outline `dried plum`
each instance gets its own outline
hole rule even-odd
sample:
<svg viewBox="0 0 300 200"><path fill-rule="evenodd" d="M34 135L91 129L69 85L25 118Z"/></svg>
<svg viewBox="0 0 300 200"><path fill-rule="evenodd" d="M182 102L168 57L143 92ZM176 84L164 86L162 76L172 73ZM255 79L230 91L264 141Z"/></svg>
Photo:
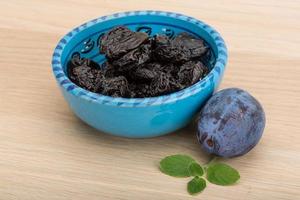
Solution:
<svg viewBox="0 0 300 200"><path fill-rule="evenodd" d="M101 42L100 52L105 54L106 55L108 59L112 60L120 58L121 56L138 47L143 43L147 41L149 36L145 33L141 32L134 32L125 27L121 26L120 26L113 29L106 34L102 37Z"/></svg>
<svg viewBox="0 0 300 200"><path fill-rule="evenodd" d="M197 39L190 35L186 33L181 33L171 41L167 42L165 38L164 39L156 40L157 41L155 45L156 47L155 51L156 59L163 62L182 63L186 62L192 59L199 58L206 52L208 48L204 43L205 42L201 39Z"/></svg>
<svg viewBox="0 0 300 200"><path fill-rule="evenodd" d="M179 71L178 73L178 77L180 84L187 86L191 85L197 82L208 73L208 68L203 65L200 61L196 62L192 61L189 61L181 66Z"/></svg>
<svg viewBox="0 0 300 200"><path fill-rule="evenodd" d="M136 70L132 72L131 77L133 79L138 80L136 81L140 81L144 82L142 81L148 82L146 81L152 80L157 76L157 72L153 70L141 67L142 68L137 68Z"/></svg>
<svg viewBox="0 0 300 200"><path fill-rule="evenodd" d="M143 98L146 97L151 97L155 96L155 94L153 90L152 91L149 84L131 84L136 86L132 87L134 86L131 87L133 92L132 94L134 95L133 97Z"/></svg>
<svg viewBox="0 0 300 200"><path fill-rule="evenodd" d="M164 45L168 45L170 44L170 40L168 36L164 35L155 35L154 38L154 46L157 47Z"/></svg>
<svg viewBox="0 0 300 200"><path fill-rule="evenodd" d="M103 78L103 73L101 70L99 65L91 60L83 58L73 58L68 64L68 75L71 81L75 83L77 85L85 89L89 90L93 92L96 92Z"/></svg>
<svg viewBox="0 0 300 200"><path fill-rule="evenodd" d="M180 85L176 82L176 81L171 75L167 73L162 72L151 82L150 86L150 90L154 92L152 93L156 96L167 94L172 92L178 89Z"/></svg>
<svg viewBox="0 0 300 200"><path fill-rule="evenodd" d="M119 75L118 74L116 71L116 70L113 65L109 64L106 62L105 61L105 65L102 66L102 67L104 74L105 78L112 78Z"/></svg>
<svg viewBox="0 0 300 200"><path fill-rule="evenodd" d="M165 45L161 45L163 46L158 46L155 50L156 59L160 62L168 63L170 62L174 62L176 63L188 61L188 53L184 52L183 50L173 46Z"/></svg>
<svg viewBox="0 0 300 200"><path fill-rule="evenodd" d="M123 76L118 76L120 77L108 78L103 80L101 85L101 89L98 91L104 95L106 95L114 97L123 97L128 95L129 93L128 83L126 78Z"/></svg>
<svg viewBox="0 0 300 200"><path fill-rule="evenodd" d="M203 40L202 39L198 39L189 34L184 32L184 33L179 34L172 42L172 44L178 48L183 48L185 52L186 51L189 52L189 59L198 58L202 56L207 50L208 47L205 45Z"/></svg>
<svg viewBox="0 0 300 200"><path fill-rule="evenodd" d="M171 74L174 78L178 78L177 77L180 67L180 65L172 64L173 63L170 63L162 65L161 70L162 71L166 73Z"/></svg>
<svg viewBox="0 0 300 200"><path fill-rule="evenodd" d="M134 32L125 27L120 26L114 28L101 36L99 40L100 46L100 53L104 53L107 59L101 66L91 60L74 56L68 63L68 77L77 85L85 89L105 95L116 97L135 98L153 97L172 93L185 88L197 82L207 75L215 62L213 53L203 40L184 32L171 39L166 35L156 35L152 37L142 32Z"/></svg>
<svg viewBox="0 0 300 200"><path fill-rule="evenodd" d="M123 56L119 59L114 61L112 61L112 65L116 67L119 71L129 71L138 66L143 64L147 62L151 59L151 45L149 44L144 44L146 45L142 45L136 49L133 50L129 52Z"/></svg>

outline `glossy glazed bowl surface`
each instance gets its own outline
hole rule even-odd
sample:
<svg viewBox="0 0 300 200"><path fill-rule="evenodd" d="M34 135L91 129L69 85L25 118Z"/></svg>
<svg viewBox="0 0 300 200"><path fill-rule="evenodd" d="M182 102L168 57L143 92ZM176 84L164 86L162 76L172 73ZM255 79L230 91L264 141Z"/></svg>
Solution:
<svg viewBox="0 0 300 200"><path fill-rule="evenodd" d="M194 18L176 13L157 11L133 11L104 16L90 21L74 29L62 38L54 50L52 64L53 71L59 86L67 102L76 115L85 122L95 128L103 132L119 136L137 138L153 137L169 133L185 126L195 115L199 110L205 101L210 97L221 81L227 61L227 50L224 42L220 35L210 26ZM68 79L66 72L66 63L73 56L79 56L92 59L100 64L105 61L104 55L99 55L99 40L103 34L112 28L119 25L126 26L135 31L144 31L151 35L159 33L173 37L177 34L184 31L203 39L211 46L215 57L215 61L209 74L203 79L197 83L183 90L167 95L149 98L115 98L91 92L77 86Z"/></svg>

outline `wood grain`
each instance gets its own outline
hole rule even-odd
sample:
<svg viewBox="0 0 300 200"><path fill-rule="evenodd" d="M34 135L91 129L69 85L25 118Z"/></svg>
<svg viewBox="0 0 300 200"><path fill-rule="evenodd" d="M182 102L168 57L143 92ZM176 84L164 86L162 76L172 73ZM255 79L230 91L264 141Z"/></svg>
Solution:
<svg viewBox="0 0 300 200"><path fill-rule="evenodd" d="M40 200L44 199L59 200L66 199L79 200L120 199L125 200L180 199L241 200L298 199L300 194L300 108L299 104L300 100L300 1L255 0L251 1L233 0L222 1L176 0L172 1L102 0L95 1L63 0L12 0L0 2L0 166L0 200ZM267 125L262 139L258 146L247 155L225 161L239 170L242 177L238 185L230 187L218 187L210 184L202 194L196 197L189 196L186 191L187 179L177 179L161 174L157 167L159 160L169 154L184 153L192 155L200 162L207 162L210 158L200 150L195 138L194 123L175 133L162 137L150 139L127 139L110 136L96 131L83 123L72 114L57 87L50 68L51 55L54 47L60 38L72 28L90 19L119 11L139 9L153 9L175 11L196 17L214 26L222 35L226 41L229 49L229 62L221 88L238 87L246 89L259 99L265 108L267 119Z"/></svg>

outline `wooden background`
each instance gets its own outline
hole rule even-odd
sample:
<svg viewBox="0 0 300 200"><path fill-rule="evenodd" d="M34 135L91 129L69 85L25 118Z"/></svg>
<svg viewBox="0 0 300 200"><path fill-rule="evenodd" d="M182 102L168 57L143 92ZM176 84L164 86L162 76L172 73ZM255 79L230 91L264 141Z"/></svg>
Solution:
<svg viewBox="0 0 300 200"><path fill-rule="evenodd" d="M0 0L0 200L58 200L65 199L80 200L84 199L93 200L119 199L134 200L174 199L245 200L298 199L300 195L300 86L300 1L254 0L250 1L234 0L219 1L179 0L170 1L166 0L94 0L88 1L76 0ZM200 150L195 137L194 125L167 136L150 139L127 139L110 136L96 131L83 123L72 114L61 94L52 75L50 62L53 49L60 38L72 28L96 17L120 11L140 9L154 9L180 12L200 19L214 26L222 35L227 43L229 51L229 64L220 88L239 87L247 90L260 100L265 109L267 117L267 125L261 141L257 147L247 155L225 161L239 170L242 177L238 185L227 187L209 185L203 193L195 197L189 196L186 191L186 184L189 179L176 179L160 173L157 166L160 159L170 154L183 153L190 154L203 164L209 160L209 156Z"/></svg>

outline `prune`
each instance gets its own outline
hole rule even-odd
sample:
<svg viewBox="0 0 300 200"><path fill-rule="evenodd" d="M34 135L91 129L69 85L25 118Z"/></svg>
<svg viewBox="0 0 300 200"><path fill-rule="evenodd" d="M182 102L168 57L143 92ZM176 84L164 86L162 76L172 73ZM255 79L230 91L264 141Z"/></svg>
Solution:
<svg viewBox="0 0 300 200"><path fill-rule="evenodd" d="M235 88L231 88L229 89L225 89L218 92L209 99L201 111L198 123L198 132L197 137L203 149L208 152L223 157L231 157L243 155L252 149L257 144L261 137L265 126L265 114L263 108L257 100L247 92L243 90Z"/></svg>
<svg viewBox="0 0 300 200"><path fill-rule="evenodd" d="M96 92L103 78L103 73L101 70L99 65L91 60L83 58L76 57L72 59L71 59L68 64L68 75L71 81L75 83L77 85L85 89L89 90L93 92Z"/></svg>
<svg viewBox="0 0 300 200"><path fill-rule="evenodd" d="M101 42L100 48L100 52L106 54L107 58L111 60L117 59L121 57L121 56L138 47L143 43L147 41L149 36L145 33L141 32L133 32L127 28L126 27L118 26L110 31L102 37Z"/></svg>
<svg viewBox="0 0 300 200"><path fill-rule="evenodd" d="M170 45L170 41L169 37L168 37L165 35L156 35L154 37L154 41L153 43L155 44L152 44L156 47L158 47L164 45Z"/></svg>
<svg viewBox="0 0 300 200"><path fill-rule="evenodd" d="M176 80L177 78L177 77L180 67L180 65L178 65L171 63L162 63L164 64L159 64L155 65L153 70L159 72L163 72L169 74L175 78Z"/></svg>
<svg viewBox="0 0 300 200"><path fill-rule="evenodd" d="M208 73L208 68L203 65L200 61L194 62L195 61L190 61L188 62L187 62L181 66L179 72L178 71L178 76L179 82L183 85L188 86L193 84L197 82Z"/></svg>
<svg viewBox="0 0 300 200"><path fill-rule="evenodd" d="M176 37L172 40L168 42L165 38L161 39L161 40L157 40L155 41L160 41L155 43L156 48L155 51L156 58L160 61L177 63L181 63L186 62L192 59L199 58L206 52L208 48L204 43L205 42L201 39L197 39L190 35L186 33L181 33Z"/></svg>
<svg viewBox="0 0 300 200"><path fill-rule="evenodd" d="M201 61L203 65L204 65L209 69L213 68L215 59L214 54L210 51L206 51L199 59L199 61Z"/></svg>
<svg viewBox="0 0 300 200"><path fill-rule="evenodd" d="M106 62L102 65L102 68L105 78L112 78L119 75L116 70L115 67L110 64Z"/></svg>
<svg viewBox="0 0 300 200"><path fill-rule="evenodd" d="M142 98L147 97L151 97L155 96L155 94L153 90L152 91L149 84L134 84L134 87L131 87L131 88L133 92L133 97L137 97Z"/></svg>
<svg viewBox="0 0 300 200"><path fill-rule="evenodd" d="M197 39L191 35L187 33L184 32L184 33L179 34L172 42L173 45L179 48L183 48L185 51L189 52L189 59L200 57L206 52L208 47L205 45L203 40L201 39Z"/></svg>
<svg viewBox="0 0 300 200"><path fill-rule="evenodd" d="M132 72L131 77L131 78L136 80L137 81L144 81L149 82L147 81L152 80L157 76L157 72L153 70L142 67L138 68L134 71Z"/></svg>
<svg viewBox="0 0 300 200"><path fill-rule="evenodd" d="M162 72L160 72L152 81L150 85L150 88L154 95L157 96L167 94L172 92L179 88L179 84L176 81L170 74Z"/></svg>
<svg viewBox="0 0 300 200"><path fill-rule="evenodd" d="M123 97L128 95L129 93L128 83L126 78L124 76L121 76L113 78L108 78L103 80L99 92L105 95L111 96L114 97Z"/></svg>
<svg viewBox="0 0 300 200"><path fill-rule="evenodd" d="M215 61L211 50L202 39L198 39L187 33L182 33L171 39L166 35L156 35L152 37L142 32L134 32L125 27L120 26L114 28L106 33L99 36L100 52L105 54L107 61L100 66L96 63L88 59L81 59L76 56L69 61L68 68L68 74L71 80L79 86L91 91L114 97L139 98L159 96L171 93L185 88L197 82L206 76Z"/></svg>
<svg viewBox="0 0 300 200"><path fill-rule="evenodd" d="M173 46L167 45L161 45L156 48L154 52L155 52L155 59L160 62L165 63L174 62L176 63L188 61L188 54L186 53L181 49L177 48Z"/></svg>
<svg viewBox="0 0 300 200"><path fill-rule="evenodd" d="M147 62L151 59L151 45L149 44L145 44L129 52L117 60L113 61L112 60L112 65L116 67L120 72L124 72L132 70L134 68Z"/></svg>

